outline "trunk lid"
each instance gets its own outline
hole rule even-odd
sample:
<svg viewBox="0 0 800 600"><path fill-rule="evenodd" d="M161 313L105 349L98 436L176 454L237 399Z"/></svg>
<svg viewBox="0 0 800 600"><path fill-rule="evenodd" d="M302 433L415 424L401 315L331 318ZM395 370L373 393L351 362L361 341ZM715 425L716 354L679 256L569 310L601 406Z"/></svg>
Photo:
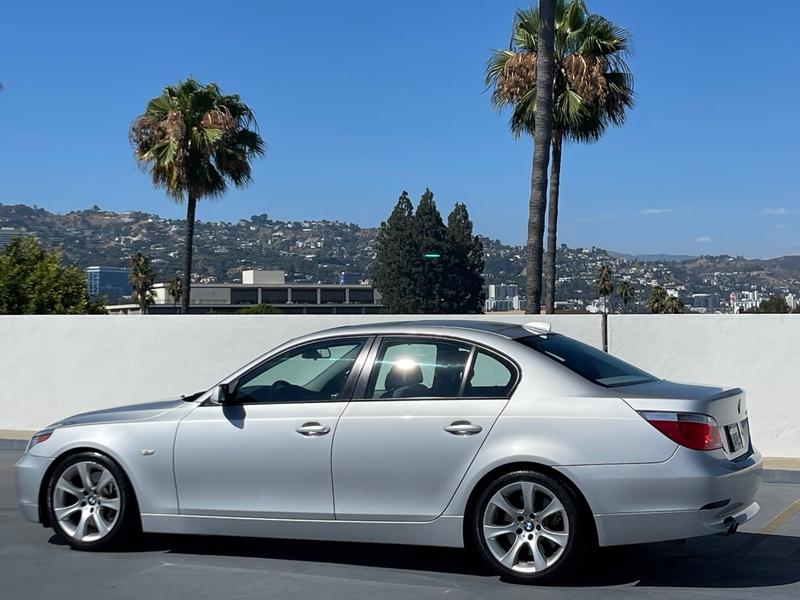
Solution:
<svg viewBox="0 0 800 600"><path fill-rule="evenodd" d="M723 449L727 457L733 459L748 453L750 449L750 434L745 392L738 388L728 388L713 386L680 383L662 380L640 384L620 387L613 390L630 406L637 411L654 411L696 413L711 416L720 428Z"/></svg>

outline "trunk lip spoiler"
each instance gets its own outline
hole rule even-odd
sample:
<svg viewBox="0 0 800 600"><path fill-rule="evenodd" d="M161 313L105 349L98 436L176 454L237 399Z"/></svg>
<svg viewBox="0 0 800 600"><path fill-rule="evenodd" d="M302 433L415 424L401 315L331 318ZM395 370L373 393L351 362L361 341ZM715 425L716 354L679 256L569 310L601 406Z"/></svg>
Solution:
<svg viewBox="0 0 800 600"><path fill-rule="evenodd" d="M733 396L744 394L744 390L737 387L726 390L720 392L709 396L708 399L711 400L717 400Z"/></svg>

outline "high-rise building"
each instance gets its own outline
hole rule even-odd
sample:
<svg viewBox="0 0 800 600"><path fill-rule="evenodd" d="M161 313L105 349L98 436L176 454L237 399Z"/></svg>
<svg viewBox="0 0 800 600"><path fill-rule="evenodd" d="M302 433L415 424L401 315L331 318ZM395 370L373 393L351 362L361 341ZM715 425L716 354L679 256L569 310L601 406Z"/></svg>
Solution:
<svg viewBox="0 0 800 600"><path fill-rule="evenodd" d="M110 299L117 299L131 295L132 289L129 280L129 271L127 268L96 266L91 266L86 268L88 294L91 297L97 297L106 296Z"/></svg>

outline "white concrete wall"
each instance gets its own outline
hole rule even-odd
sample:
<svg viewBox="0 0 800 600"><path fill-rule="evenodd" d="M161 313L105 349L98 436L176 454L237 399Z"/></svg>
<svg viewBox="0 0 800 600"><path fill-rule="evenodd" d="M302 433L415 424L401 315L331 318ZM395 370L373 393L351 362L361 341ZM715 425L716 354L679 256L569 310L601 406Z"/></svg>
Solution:
<svg viewBox="0 0 800 600"><path fill-rule="evenodd" d="M741 388L747 392L748 407L754 444L767 456L800 458L800 315L615 315L610 317L610 350L616 355L658 376L678 381L701 382Z"/></svg>
<svg viewBox="0 0 800 600"><path fill-rule="evenodd" d="M169 397L208 388L238 367L282 342L305 333L344 324L383 321L408 320L409 316L319 315L274 316L238 315L164 316L0 316L0 429L36 429L78 412ZM798 379L800 353L794 348L800 339L800 316L778 315L616 315L610 317L610 348L613 353L663 378L743 387L748 393L753 436L758 447L768 456L800 457L800 387ZM578 315L537 318L552 322L555 330L599 347L600 343L600 316ZM481 318L522 323L533 319L529 316L490 315Z"/></svg>

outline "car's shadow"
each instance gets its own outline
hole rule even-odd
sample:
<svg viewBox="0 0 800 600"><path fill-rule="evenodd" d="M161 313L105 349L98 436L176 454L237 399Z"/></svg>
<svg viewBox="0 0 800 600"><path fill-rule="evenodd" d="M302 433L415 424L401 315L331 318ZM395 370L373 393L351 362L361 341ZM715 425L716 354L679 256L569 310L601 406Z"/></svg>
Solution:
<svg viewBox="0 0 800 600"><path fill-rule="evenodd" d="M785 585L800 581L800 537L745 533L730 537L712 537L689 541L685 544L673 542L601 549L594 552L580 573L560 584L564 586L593 587L632 585L650 587L741 588ZM331 542L149 534L144 536L131 552L165 552L190 555L232 556L289 561L315 562L457 574L489 578L495 577L469 553L459 549Z"/></svg>

